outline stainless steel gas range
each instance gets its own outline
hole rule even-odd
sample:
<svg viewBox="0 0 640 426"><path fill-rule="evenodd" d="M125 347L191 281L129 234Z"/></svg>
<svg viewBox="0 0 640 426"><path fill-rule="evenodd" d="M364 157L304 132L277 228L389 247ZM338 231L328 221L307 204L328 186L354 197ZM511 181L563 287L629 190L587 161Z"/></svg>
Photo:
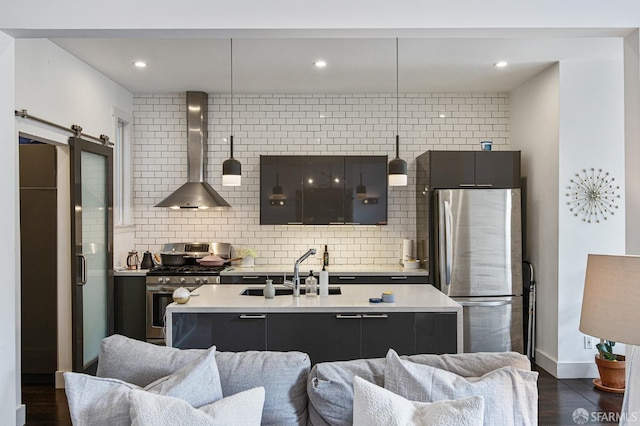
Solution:
<svg viewBox="0 0 640 426"><path fill-rule="evenodd" d="M165 331L164 333L166 306L173 302L172 295L174 290L180 287L184 287L191 291L202 285L212 285L219 284L219 274L226 266L205 267L198 264L197 260L211 253L215 254L225 259L229 259L231 255L231 245L222 243L172 243L163 245L163 252L169 252L174 256L184 254L184 265L166 266L162 265L151 268L146 275L146 340L153 343L164 344Z"/></svg>

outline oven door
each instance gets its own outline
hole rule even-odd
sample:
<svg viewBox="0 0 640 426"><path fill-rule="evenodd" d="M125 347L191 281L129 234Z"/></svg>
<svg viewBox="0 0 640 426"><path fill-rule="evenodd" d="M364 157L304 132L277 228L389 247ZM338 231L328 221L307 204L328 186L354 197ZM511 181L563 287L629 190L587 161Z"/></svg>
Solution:
<svg viewBox="0 0 640 426"><path fill-rule="evenodd" d="M173 292L166 289L150 289L148 286L146 294L147 303L146 310L146 338L148 342L159 343L164 343L164 339L165 335L164 330L165 323L164 318L167 305L173 302L172 296Z"/></svg>

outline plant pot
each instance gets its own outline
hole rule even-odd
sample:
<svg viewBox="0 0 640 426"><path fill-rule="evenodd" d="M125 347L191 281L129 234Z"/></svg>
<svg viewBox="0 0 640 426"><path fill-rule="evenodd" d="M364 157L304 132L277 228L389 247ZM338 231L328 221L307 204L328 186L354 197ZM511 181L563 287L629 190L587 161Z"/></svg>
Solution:
<svg viewBox="0 0 640 426"><path fill-rule="evenodd" d="M595 361L598 368L602 385L609 388L616 389L625 389L625 356L621 355L616 355L616 361L601 359L598 354L595 355Z"/></svg>

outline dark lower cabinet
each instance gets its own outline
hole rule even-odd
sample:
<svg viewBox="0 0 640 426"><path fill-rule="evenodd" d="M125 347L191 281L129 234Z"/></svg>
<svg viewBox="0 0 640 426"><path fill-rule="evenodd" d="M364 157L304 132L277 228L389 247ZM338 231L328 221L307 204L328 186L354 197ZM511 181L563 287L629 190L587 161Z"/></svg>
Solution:
<svg viewBox="0 0 640 426"><path fill-rule="evenodd" d="M341 360L347 360L360 358L361 348L360 315L325 313L309 313L299 314L295 313L289 314L272 314L268 315L267 346L268 350L277 351L286 351L297 350L309 354L312 363Z"/></svg>
<svg viewBox="0 0 640 426"><path fill-rule="evenodd" d="M362 314L362 358L374 358L385 357L389 349L393 349L400 355L404 355L415 354L415 313L398 313L393 312L389 313Z"/></svg>
<svg viewBox="0 0 640 426"><path fill-rule="evenodd" d="M205 349L215 345L218 351L231 351L266 350L266 314L213 313L179 313L172 316L173 347L184 349Z"/></svg>
<svg viewBox="0 0 640 426"><path fill-rule="evenodd" d="M416 323L416 353L442 354L445 353L455 353L457 345L457 314L453 312L449 313L415 313Z"/></svg>
<svg viewBox="0 0 640 426"><path fill-rule="evenodd" d="M114 332L137 340L146 340L146 289L145 276L114 276Z"/></svg>
<svg viewBox="0 0 640 426"><path fill-rule="evenodd" d="M221 351L269 350L274 351L299 351L307 353L313 363L364 358L383 358L391 347L401 355L424 353L455 353L457 348L457 313L424 313L402 312L346 313L277 313L265 314L213 313L173 313L173 347L184 349L207 348L214 345Z"/></svg>

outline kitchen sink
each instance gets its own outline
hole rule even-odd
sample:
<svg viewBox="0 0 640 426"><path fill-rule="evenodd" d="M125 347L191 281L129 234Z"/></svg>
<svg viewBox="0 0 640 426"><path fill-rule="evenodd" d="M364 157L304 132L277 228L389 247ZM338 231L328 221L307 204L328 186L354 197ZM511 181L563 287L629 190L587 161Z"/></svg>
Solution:
<svg viewBox="0 0 640 426"><path fill-rule="evenodd" d="M246 296L264 296L263 291L263 287L247 287L239 294ZM284 287L276 287L275 292L275 296L287 295L291 296L293 293L293 289ZM340 295L341 291L340 287L335 286L331 286L327 289L329 290L329 295ZM305 295L305 288L300 288L300 295Z"/></svg>

